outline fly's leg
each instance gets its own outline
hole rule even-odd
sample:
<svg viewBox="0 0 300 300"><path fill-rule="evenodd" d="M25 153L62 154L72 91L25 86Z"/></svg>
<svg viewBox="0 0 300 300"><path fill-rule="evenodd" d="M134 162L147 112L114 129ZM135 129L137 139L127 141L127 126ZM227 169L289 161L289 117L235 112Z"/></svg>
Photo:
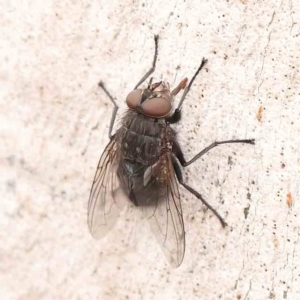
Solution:
<svg viewBox="0 0 300 300"><path fill-rule="evenodd" d="M222 144L237 143L255 144L255 140L253 139L244 139L242 140L232 140L222 141L218 142L216 141L209 146L204 149L193 158L189 161L186 161L180 148L179 144L175 141L174 142L173 146L174 152L181 164L184 167L189 165L198 159L210 150L217 146ZM175 116L180 115L181 109L182 104L191 88L192 85L197 76L201 70L207 62L207 61L204 57L199 67L184 92L177 108L174 113Z"/></svg>
<svg viewBox="0 0 300 300"><path fill-rule="evenodd" d="M114 109L112 115L109 128L109 137L111 140L112 136L112 131L118 109L119 108L116 102L109 92L108 91L104 85L104 84L101 80L98 85L99 85L100 89L101 87L105 93L114 105Z"/></svg>
<svg viewBox="0 0 300 300"><path fill-rule="evenodd" d="M168 124L173 124L178 123L181 119L182 115L181 117L181 110L176 109L173 114L174 115L169 116L165 118L166 122L170 123Z"/></svg>
<svg viewBox="0 0 300 300"><path fill-rule="evenodd" d="M187 95L190 90L193 83L195 79L201 70L207 62L207 61L204 57L199 67L194 75L191 80L188 86L185 88L185 86L187 82L187 78L186 78L172 91L172 95L176 96L175 95L182 89L185 89L180 101L172 116L165 120L171 124L173 124L179 122L181 119L181 107Z"/></svg>
<svg viewBox="0 0 300 300"><path fill-rule="evenodd" d="M195 157L188 161L185 160L183 153L177 141L173 141L173 145L172 149L173 153L183 167L185 167L191 164L205 154L210 150L221 144L238 143L255 144L255 140L253 139L245 139L243 140L230 140L217 142L217 141L213 143L209 146L204 149L195 156ZM173 159L173 164L177 178L180 184L193 194L199 199L214 213L221 223L224 228L227 224L226 223L213 207L208 203L205 200L199 193L189 186L183 182L182 174L179 165L175 159Z"/></svg>
<svg viewBox="0 0 300 300"><path fill-rule="evenodd" d="M177 108L176 110L180 110L183 103L188 93L189 92L194 81L201 70L207 62L208 60L204 58L203 58L201 63L199 67L194 75L191 80L189 84L184 91L184 92L181 98Z"/></svg>
<svg viewBox="0 0 300 300"><path fill-rule="evenodd" d="M157 35L154 36L155 46L155 50L154 57L151 69L145 74L135 87L134 89L137 89L150 75L154 72L156 64L158 51L158 42L159 36Z"/></svg>
<svg viewBox="0 0 300 300"><path fill-rule="evenodd" d="M209 151L217 146L222 144L239 143L251 144L253 145L255 144L255 140L253 139L245 139L241 140L235 140L219 141L221 142L216 141L204 149L196 155L195 156L195 157L188 161L185 160L183 153L178 143L179 142L173 141L173 153L175 154L179 161L182 166L185 167L191 164L201 157Z"/></svg>
<svg viewBox="0 0 300 300"><path fill-rule="evenodd" d="M215 215L219 220L222 226L226 228L227 224L214 208L203 198L201 194L196 191L191 187L184 183L182 175L179 164L177 162L174 158L173 160L173 164L176 175L178 180L180 184L195 196L200 200L201 200L203 204L215 214Z"/></svg>

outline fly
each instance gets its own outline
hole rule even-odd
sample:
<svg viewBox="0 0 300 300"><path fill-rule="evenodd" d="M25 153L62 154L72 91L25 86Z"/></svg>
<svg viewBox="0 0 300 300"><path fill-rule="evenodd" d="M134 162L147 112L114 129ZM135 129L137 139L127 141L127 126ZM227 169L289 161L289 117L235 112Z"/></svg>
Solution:
<svg viewBox="0 0 300 300"><path fill-rule="evenodd" d="M204 58L188 85L187 77L181 81L178 86L171 90L169 84L163 81L152 84L152 77L149 84L143 88L139 88L155 70L158 51L158 35L154 35L155 49L152 66L128 95L126 99L128 109L121 120L121 125L113 136L112 132L118 108L117 104L102 82L98 84L111 101L114 107L109 129L109 135L110 141L103 152L98 165L92 186L88 206L88 226L93 237L98 238L104 237L115 224L120 212L126 203L122 202L122 198L143 210L150 224L151 228L167 259L173 267L178 267L182 262L185 251L185 231L178 183L190 192L205 204L219 220L224 228L227 224L215 209L195 190L186 184L181 172L181 167L187 167L215 147L222 144L239 143L254 144L254 139L227 140L213 143L204 149L189 161L186 160L176 137L176 133L170 125L180 121L182 105L188 94L196 77L208 61ZM183 94L176 109L174 110L174 98L183 89Z"/></svg>

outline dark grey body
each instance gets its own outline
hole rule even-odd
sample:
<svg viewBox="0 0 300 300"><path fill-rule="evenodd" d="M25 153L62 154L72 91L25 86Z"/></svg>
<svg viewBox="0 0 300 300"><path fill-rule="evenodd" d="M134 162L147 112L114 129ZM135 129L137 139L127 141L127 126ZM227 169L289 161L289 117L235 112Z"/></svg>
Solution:
<svg viewBox="0 0 300 300"><path fill-rule="evenodd" d="M152 230L169 262L175 267L179 266L183 260L185 249L185 233L178 183L204 203L216 216L225 228L226 223L214 208L196 191L184 182L181 172L181 168L190 165L216 146L223 144L236 143L254 144L254 140L230 140L218 142L214 142L200 152L190 160L186 161L177 141L175 133L169 124L174 124L180 121L182 105L195 79L208 60L203 58L200 65L187 86L188 79L184 79L171 92L169 84L163 81L152 84L152 77L146 88L139 88L155 70L158 50L158 36L154 35L155 51L152 66L137 84L132 92L127 95L126 100L129 109L123 118L121 124L115 135L112 134L118 108L117 103L101 81L99 85L112 102L114 106L111 122L109 128L109 136L110 140L99 161L91 190L88 207L88 223L90 231L95 238L100 238L106 235L115 224L121 210L125 207L126 203L120 189L124 191L130 201L144 211ZM177 107L172 115L172 106L174 102L174 98L182 89L184 91Z"/></svg>
<svg viewBox="0 0 300 300"><path fill-rule="evenodd" d="M116 132L116 140L120 148L118 172L117 172L121 187L132 203L138 206L144 206L155 205L159 201L161 188L164 183L162 178L156 178L152 176L150 181L145 185L144 178L144 174L148 168L155 165L166 152L171 152L171 146L176 134L164 119L156 119L145 116L135 111L129 110L123 118L122 123L122 127Z"/></svg>

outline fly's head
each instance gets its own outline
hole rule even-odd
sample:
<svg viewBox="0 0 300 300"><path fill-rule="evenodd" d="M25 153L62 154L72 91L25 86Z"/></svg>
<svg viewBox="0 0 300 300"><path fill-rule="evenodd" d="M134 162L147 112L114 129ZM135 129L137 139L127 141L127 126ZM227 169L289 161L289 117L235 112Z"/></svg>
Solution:
<svg viewBox="0 0 300 300"><path fill-rule="evenodd" d="M126 99L126 103L130 109L134 109L143 114L150 117L157 118L163 118L167 116L171 112L173 103L173 93L171 93L169 83L163 81L153 84L149 84L148 88L144 89L136 89L129 93Z"/></svg>

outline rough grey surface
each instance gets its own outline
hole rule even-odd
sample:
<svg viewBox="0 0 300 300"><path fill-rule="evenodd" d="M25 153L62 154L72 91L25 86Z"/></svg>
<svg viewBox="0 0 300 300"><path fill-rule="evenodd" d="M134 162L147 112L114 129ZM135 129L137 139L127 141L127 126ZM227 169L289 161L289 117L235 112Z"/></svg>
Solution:
<svg viewBox="0 0 300 300"><path fill-rule="evenodd" d="M0 29L1 156L0 265L0 295L2 300L19 299L226 299L300 299L299 193L300 167L299 153L300 113L299 62L299 3L295 1L133 1L1 1ZM207 70L199 76L184 106L183 121L176 128L187 157L191 157L213 141L235 138L256 138L256 146L242 145L220 146L184 171L187 182L198 190L225 218L230 227L222 229L218 221L196 198L181 190L187 241L184 263L177 269L170 268L145 223L132 211L127 211L110 235L98 242L92 239L86 226L86 210L90 187L99 157L108 141L108 127L113 106L97 86L99 79L103 80L122 108L127 94L150 66L152 59L154 34L160 34L159 58L155 78L169 81L172 86L185 77L191 78L203 56L209 59Z"/></svg>

